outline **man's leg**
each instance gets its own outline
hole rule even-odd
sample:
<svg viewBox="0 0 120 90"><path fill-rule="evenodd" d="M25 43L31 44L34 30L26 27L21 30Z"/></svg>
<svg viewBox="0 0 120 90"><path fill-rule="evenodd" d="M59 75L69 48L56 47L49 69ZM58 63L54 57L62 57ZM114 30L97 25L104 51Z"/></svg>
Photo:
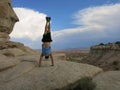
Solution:
<svg viewBox="0 0 120 90"><path fill-rule="evenodd" d="M43 59L43 55L41 54L39 61L39 68L41 65L41 63Z"/></svg>
<svg viewBox="0 0 120 90"><path fill-rule="evenodd" d="M44 34L48 32L50 32L50 19L47 19L46 17L46 22Z"/></svg>
<svg viewBox="0 0 120 90"><path fill-rule="evenodd" d="M52 66L54 66L54 62L52 52L50 55Z"/></svg>

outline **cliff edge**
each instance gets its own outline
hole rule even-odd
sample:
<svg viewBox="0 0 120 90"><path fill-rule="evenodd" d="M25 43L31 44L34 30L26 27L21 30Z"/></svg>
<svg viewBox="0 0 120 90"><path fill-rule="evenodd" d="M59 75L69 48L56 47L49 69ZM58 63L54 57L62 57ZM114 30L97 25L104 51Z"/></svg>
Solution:
<svg viewBox="0 0 120 90"><path fill-rule="evenodd" d="M90 64L101 67L102 68L105 70L120 70L120 41L118 41L114 43L109 43L105 44L101 43L99 45L91 46L90 51L87 57L84 58L81 62Z"/></svg>

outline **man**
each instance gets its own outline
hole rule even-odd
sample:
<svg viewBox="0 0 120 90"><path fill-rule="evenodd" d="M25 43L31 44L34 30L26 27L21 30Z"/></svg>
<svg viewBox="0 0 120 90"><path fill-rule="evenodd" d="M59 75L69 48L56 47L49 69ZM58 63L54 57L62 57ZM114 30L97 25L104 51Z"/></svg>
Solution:
<svg viewBox="0 0 120 90"><path fill-rule="evenodd" d="M52 41L51 37L50 26L50 22L51 18L50 17L46 17L46 22L45 29L42 40L43 44L42 45L42 51L39 61L39 66L41 66L41 63L44 55L46 60L47 59L49 58L50 55L52 65L50 66L54 66L54 63L52 54L51 49L51 45L50 45Z"/></svg>

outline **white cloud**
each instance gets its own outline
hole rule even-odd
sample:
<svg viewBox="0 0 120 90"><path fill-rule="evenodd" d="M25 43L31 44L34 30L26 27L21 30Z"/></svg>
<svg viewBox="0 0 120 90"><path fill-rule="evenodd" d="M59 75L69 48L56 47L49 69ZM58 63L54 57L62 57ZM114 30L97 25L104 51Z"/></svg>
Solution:
<svg viewBox="0 0 120 90"><path fill-rule="evenodd" d="M117 23L120 22L119 18L120 12L120 4L117 4L113 5L108 5L104 6L92 7L81 10L75 14L75 19L76 19L75 23L79 25L81 25L81 24L85 26L98 26L104 28L112 25L113 26L117 24L118 25Z"/></svg>
<svg viewBox="0 0 120 90"><path fill-rule="evenodd" d="M76 13L75 12L74 19L76 20L73 22L79 26L75 28L70 28L62 30L56 31L52 31L53 43L53 47L58 48L67 48L84 47L92 45L96 43L98 43L106 41L108 42L113 40L120 40L120 35L119 37L120 29L120 16L120 4L110 4L112 5L107 5L94 7L90 7L79 11ZM25 39L23 38L28 38L30 42L29 45L34 48L38 48L40 47L40 43L39 43L44 30L45 21L44 19L46 15L42 13L37 12L29 9L20 8L16 8L14 9L18 16L20 20L15 26L15 27L11 35L13 39L14 38L20 38Z"/></svg>
<svg viewBox="0 0 120 90"><path fill-rule="evenodd" d="M83 46L82 44L84 43L85 46L87 46L86 42L93 42L95 43L96 41L103 42L108 42L114 40L119 40L120 38L119 34L120 32L120 24L119 26L120 20L120 4L113 4L111 5L107 5L94 7L90 7L79 11L76 13L75 12L74 19L75 19L74 23L78 25L78 27L70 29L63 30L55 32L56 37L55 40L57 41L61 40L61 42L64 42L63 45L67 45L66 47L71 45L71 47L77 44L78 44L78 47Z"/></svg>
<svg viewBox="0 0 120 90"><path fill-rule="evenodd" d="M11 37L14 38L28 38L32 40L33 41L37 39L41 36L42 36L42 35L44 28L45 24L45 20L46 14L40 13L36 11L30 9L24 8L14 8L15 11L20 21L16 23L13 31L11 34Z"/></svg>

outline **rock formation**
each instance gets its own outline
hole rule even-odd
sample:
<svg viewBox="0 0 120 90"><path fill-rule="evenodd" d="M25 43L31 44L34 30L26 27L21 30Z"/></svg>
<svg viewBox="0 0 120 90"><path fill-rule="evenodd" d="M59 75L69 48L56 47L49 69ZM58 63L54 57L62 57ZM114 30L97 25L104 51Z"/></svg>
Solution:
<svg viewBox="0 0 120 90"><path fill-rule="evenodd" d="M69 62L64 60L56 60L55 58L55 66L50 66L50 61L48 60L46 60L42 62L42 66L40 67L37 66L37 62L39 58L39 55L30 55L26 56L21 56L17 58L5 60L7 61L3 63L0 68L1 68L0 77L0 89L3 90L58 90L63 87L71 83L73 83L77 81L79 79L84 76L88 76L92 77L101 72L102 72L102 69L99 68L91 65L77 63L73 62ZM11 67L13 68L9 69L5 68L5 64L7 68ZM3 58L5 59L4 55ZM58 56L56 55L55 55L56 57ZM2 70L3 69L5 70Z"/></svg>
<svg viewBox="0 0 120 90"><path fill-rule="evenodd" d="M24 46L24 44L17 42L13 42L8 40L10 39L9 35L13 30L13 28L16 22L19 21L19 20L13 9L11 4L11 0L0 0L0 54L8 56L18 56L22 55L31 54L29 53L35 54L36 51L31 49L28 47Z"/></svg>
<svg viewBox="0 0 120 90"><path fill-rule="evenodd" d="M104 44L102 43L98 45L92 46L91 46L89 54L87 57L83 58L82 62L84 63L88 63L93 65L101 67L105 70L120 70L120 58L119 60L120 56L120 42L118 41L119 42Z"/></svg>
<svg viewBox="0 0 120 90"><path fill-rule="evenodd" d="M11 0L0 0L0 43L3 42L9 41L9 37L10 39L9 35L12 31L15 23L18 21L19 21L19 20L14 11L12 8L11 4Z"/></svg>
<svg viewBox="0 0 120 90"><path fill-rule="evenodd" d="M110 51L116 51L120 52L120 43L119 43L115 42L117 43L112 43L104 44L102 43L98 45L92 46L91 45L90 52L92 54L97 53L95 54L99 53L98 54L102 53L106 53Z"/></svg>
<svg viewBox="0 0 120 90"><path fill-rule="evenodd" d="M120 71L107 71L109 72L102 73L96 76L96 78L95 76L93 80L96 82L97 86L95 90L120 90Z"/></svg>

